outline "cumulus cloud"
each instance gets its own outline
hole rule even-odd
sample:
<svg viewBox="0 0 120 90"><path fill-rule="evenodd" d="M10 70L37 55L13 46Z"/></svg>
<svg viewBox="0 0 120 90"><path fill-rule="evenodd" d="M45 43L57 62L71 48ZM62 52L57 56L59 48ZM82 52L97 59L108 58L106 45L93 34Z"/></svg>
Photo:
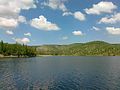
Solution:
<svg viewBox="0 0 120 90"><path fill-rule="evenodd" d="M58 24L52 23L48 21L47 20L42 14L41 16L38 17L40 18L35 18L31 20L31 26L32 26L38 29L47 31L56 30L54 31L59 30L61 29L56 25Z"/></svg>
<svg viewBox="0 0 120 90"><path fill-rule="evenodd" d="M87 14L97 14L98 15L102 13L112 13L114 9L118 8L117 7L114 3L105 1L102 1L97 4L93 4L92 8L86 8L85 11Z"/></svg>
<svg viewBox="0 0 120 90"><path fill-rule="evenodd" d="M64 3L67 1L65 0L47 0L47 2L40 3L43 4L41 5L47 6L55 10L58 9L63 11L63 12L67 11L67 9Z"/></svg>
<svg viewBox="0 0 120 90"><path fill-rule="evenodd" d="M99 31L101 29L99 28L94 26L93 25L92 30Z"/></svg>
<svg viewBox="0 0 120 90"><path fill-rule="evenodd" d="M107 30L109 34L116 35L120 35L120 28L110 27L106 27L106 31Z"/></svg>
<svg viewBox="0 0 120 90"><path fill-rule="evenodd" d="M1 7L0 12L0 16L4 17L8 17L12 18L18 16L18 15L22 9L27 10L31 8L35 8L37 6L33 3L35 3L35 0L8 0L10 1L6 0L0 0L0 9Z"/></svg>
<svg viewBox="0 0 120 90"><path fill-rule="evenodd" d="M27 32L29 33L24 33L25 36L31 36L31 33Z"/></svg>
<svg viewBox="0 0 120 90"><path fill-rule="evenodd" d="M23 16L19 16L18 18L18 22L25 23L26 23L26 18Z"/></svg>
<svg viewBox="0 0 120 90"><path fill-rule="evenodd" d="M11 31L8 30L7 29L6 34L11 35L15 34Z"/></svg>
<svg viewBox="0 0 120 90"><path fill-rule="evenodd" d="M117 13L115 14L110 17L104 17L100 19L99 23L103 23L107 24L111 23L109 24L114 24L120 22L120 13Z"/></svg>
<svg viewBox="0 0 120 90"><path fill-rule="evenodd" d="M16 28L14 27L18 26L19 23L25 22L25 17L19 15L22 9L23 10L27 10L31 8L35 8L36 6L34 3L36 2L33 0L0 0L0 27L4 28L8 28L6 29L11 28Z"/></svg>
<svg viewBox="0 0 120 90"><path fill-rule="evenodd" d="M65 12L61 15L63 16L67 16L72 15L74 14L71 12Z"/></svg>
<svg viewBox="0 0 120 90"><path fill-rule="evenodd" d="M74 34L72 35L81 36L83 35L82 31L73 31L72 33Z"/></svg>
<svg viewBox="0 0 120 90"><path fill-rule="evenodd" d="M0 17L0 27L5 29L9 29L9 30L14 28L18 26L20 22L21 23L26 23L26 18L24 16L20 16L17 18L8 18Z"/></svg>
<svg viewBox="0 0 120 90"><path fill-rule="evenodd" d="M79 11L77 11L73 13L71 12L65 12L64 11L63 16L67 16L71 15L76 19L80 21L84 21L86 18L84 14Z"/></svg>
<svg viewBox="0 0 120 90"><path fill-rule="evenodd" d="M53 9L55 10L58 9L63 11L62 17L63 16L68 16L70 15L75 16L73 17L81 21L85 20L85 15L79 11L77 11L73 13L71 12L66 8L66 7L64 3L68 0L48 0L47 2L43 2L42 5L47 6L48 6Z"/></svg>
<svg viewBox="0 0 120 90"><path fill-rule="evenodd" d="M0 18L0 27L4 28L8 28L6 29L11 28L15 28L18 24L17 20L12 18L10 19L5 18L1 17Z"/></svg>
<svg viewBox="0 0 120 90"><path fill-rule="evenodd" d="M30 39L28 38L13 38L13 40L14 40L18 43L22 44L26 44L30 42Z"/></svg>
<svg viewBox="0 0 120 90"><path fill-rule="evenodd" d="M86 20L85 19L85 15L79 11L75 12L73 15L75 16L73 17L79 20L82 21Z"/></svg>

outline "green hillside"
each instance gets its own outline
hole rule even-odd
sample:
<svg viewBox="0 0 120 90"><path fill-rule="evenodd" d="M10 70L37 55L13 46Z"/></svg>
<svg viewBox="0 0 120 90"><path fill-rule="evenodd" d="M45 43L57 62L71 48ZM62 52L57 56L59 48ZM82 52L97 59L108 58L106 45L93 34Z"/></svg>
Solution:
<svg viewBox="0 0 120 90"><path fill-rule="evenodd" d="M106 42L100 41L92 41L94 42L82 43L78 43L67 45L49 45L37 46L36 49L38 54L43 55L66 55L81 56L120 56L120 44L110 44Z"/></svg>
<svg viewBox="0 0 120 90"><path fill-rule="evenodd" d="M78 56L120 56L120 44L110 44L106 42L100 41L96 41L84 43L78 43L67 45L50 45L34 46L30 46L18 44L19 43L13 44L3 43L3 41L1 41L0 44L0 55L9 56L13 56L24 57L28 56L29 57L39 55L61 55Z"/></svg>

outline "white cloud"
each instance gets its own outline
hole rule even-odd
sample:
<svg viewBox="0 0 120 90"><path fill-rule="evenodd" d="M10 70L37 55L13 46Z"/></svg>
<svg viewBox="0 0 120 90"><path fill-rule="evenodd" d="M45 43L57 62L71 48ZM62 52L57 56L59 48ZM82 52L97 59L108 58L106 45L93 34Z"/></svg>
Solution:
<svg viewBox="0 0 120 90"><path fill-rule="evenodd" d="M25 23L26 23L26 18L23 16L19 16L18 18L18 22Z"/></svg>
<svg viewBox="0 0 120 90"><path fill-rule="evenodd" d="M47 20L42 14L41 16L38 17L40 18L35 18L31 20L31 26L32 26L38 29L43 30L49 31L53 30L57 31L55 30L60 30L60 28L54 23L52 23L48 21Z"/></svg>
<svg viewBox="0 0 120 90"><path fill-rule="evenodd" d="M99 31L100 29L100 28L93 26L92 29L96 31Z"/></svg>
<svg viewBox="0 0 120 90"><path fill-rule="evenodd" d="M61 15L64 16L74 15L72 14L74 13L69 12L65 12Z"/></svg>
<svg viewBox="0 0 120 90"><path fill-rule="evenodd" d="M71 15L76 19L80 21L84 21L86 18L84 14L79 11L77 11L73 13L71 12L64 12L62 16L67 16Z"/></svg>
<svg viewBox="0 0 120 90"><path fill-rule="evenodd" d="M18 0L16 4L18 4L18 5L21 9L25 9L36 8L36 4L35 6L34 2L35 4L35 0L19 0L19 2ZM17 0L15 0L15 1L16 1Z"/></svg>
<svg viewBox="0 0 120 90"><path fill-rule="evenodd" d="M6 0L0 0L0 16L4 17L8 17L6 18L11 17L9 18L13 17L11 18L18 16L18 15L22 9L27 10L31 8L35 8L37 6L33 3L35 3L35 0L8 0L10 1Z"/></svg>
<svg viewBox="0 0 120 90"><path fill-rule="evenodd" d="M26 18L24 16L20 16L17 18L8 18L0 17L0 27L5 29L9 29L9 30L14 28L18 26L20 22L21 23L26 23Z"/></svg>
<svg viewBox="0 0 120 90"><path fill-rule="evenodd" d="M64 3L67 1L65 0L47 0L47 2L43 2L42 5L47 6L55 10L58 9L63 11L63 12L67 11L67 9Z"/></svg>
<svg viewBox="0 0 120 90"><path fill-rule="evenodd" d="M7 30L6 32L8 35L12 35L15 34L11 31Z"/></svg>
<svg viewBox="0 0 120 90"><path fill-rule="evenodd" d="M120 13L117 13L115 14L110 17L103 17L99 22L99 23L103 23L108 24L108 23L113 24L119 22L120 22Z"/></svg>
<svg viewBox="0 0 120 90"><path fill-rule="evenodd" d="M11 28L15 28L18 24L17 20L12 18L10 19L5 18L1 17L0 18L0 27L4 28L8 28L6 29Z"/></svg>
<svg viewBox="0 0 120 90"><path fill-rule="evenodd" d="M72 35L81 36L83 35L82 31L73 31L72 33L74 34Z"/></svg>
<svg viewBox="0 0 120 90"><path fill-rule="evenodd" d="M30 42L30 39L28 38L13 38L13 41L14 39L17 43L26 44Z"/></svg>
<svg viewBox="0 0 120 90"><path fill-rule="evenodd" d="M88 15L89 14L97 14L98 15L102 13L112 13L114 9L118 8L117 7L114 3L105 1L102 1L97 4L93 4L92 8L88 8L90 9L86 8L85 11Z"/></svg>
<svg viewBox="0 0 120 90"><path fill-rule="evenodd" d="M20 22L25 22L25 16L23 19L23 16L19 16L19 15L21 11L21 10L25 9L23 10L27 10L31 8L35 8L36 6L34 3L36 2L33 0L0 0L0 27L4 28L8 28L6 29L10 28L14 28L19 25Z"/></svg>
<svg viewBox="0 0 120 90"><path fill-rule="evenodd" d="M64 40L67 40L68 38L69 37L65 36L61 38Z"/></svg>
<svg viewBox="0 0 120 90"><path fill-rule="evenodd" d="M24 33L25 36L31 36L31 33L27 32L29 33Z"/></svg>
<svg viewBox="0 0 120 90"><path fill-rule="evenodd" d="M78 11L73 14L74 16L74 18L79 19L77 20L84 21L86 19L84 14L79 11Z"/></svg>
<svg viewBox="0 0 120 90"><path fill-rule="evenodd" d="M110 27L106 27L106 31L107 30L109 34L116 35L120 35L120 28Z"/></svg>

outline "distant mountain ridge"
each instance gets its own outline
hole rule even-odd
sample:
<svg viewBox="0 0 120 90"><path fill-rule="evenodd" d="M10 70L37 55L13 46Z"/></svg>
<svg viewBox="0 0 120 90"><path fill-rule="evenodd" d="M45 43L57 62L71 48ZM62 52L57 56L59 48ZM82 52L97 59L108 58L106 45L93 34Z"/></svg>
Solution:
<svg viewBox="0 0 120 90"><path fill-rule="evenodd" d="M80 56L120 56L120 44L112 44L102 41L91 41L93 42L82 43L78 43L67 45L47 45L37 46L36 49L38 54L43 55L65 55Z"/></svg>

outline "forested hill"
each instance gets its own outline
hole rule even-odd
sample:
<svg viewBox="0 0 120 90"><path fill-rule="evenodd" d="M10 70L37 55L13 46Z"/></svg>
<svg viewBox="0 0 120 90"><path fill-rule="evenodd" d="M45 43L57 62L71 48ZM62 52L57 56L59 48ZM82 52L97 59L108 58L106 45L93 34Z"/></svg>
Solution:
<svg viewBox="0 0 120 90"><path fill-rule="evenodd" d="M110 44L106 42L100 41L92 41L94 42L82 43L78 43L67 45L49 45L37 46L36 49L38 54L43 55L66 55L81 56L120 56L120 44Z"/></svg>
<svg viewBox="0 0 120 90"><path fill-rule="evenodd" d="M13 55L12 56L25 57L27 57L25 56L30 57L38 55L62 55L79 56L120 56L120 44L110 44L106 42L100 41L96 41L85 43L78 43L67 45L50 45L34 46L28 46L23 44L23 45L17 43L15 44L2 43L4 42L2 40L0 43L0 57L1 55L5 56L9 56Z"/></svg>

